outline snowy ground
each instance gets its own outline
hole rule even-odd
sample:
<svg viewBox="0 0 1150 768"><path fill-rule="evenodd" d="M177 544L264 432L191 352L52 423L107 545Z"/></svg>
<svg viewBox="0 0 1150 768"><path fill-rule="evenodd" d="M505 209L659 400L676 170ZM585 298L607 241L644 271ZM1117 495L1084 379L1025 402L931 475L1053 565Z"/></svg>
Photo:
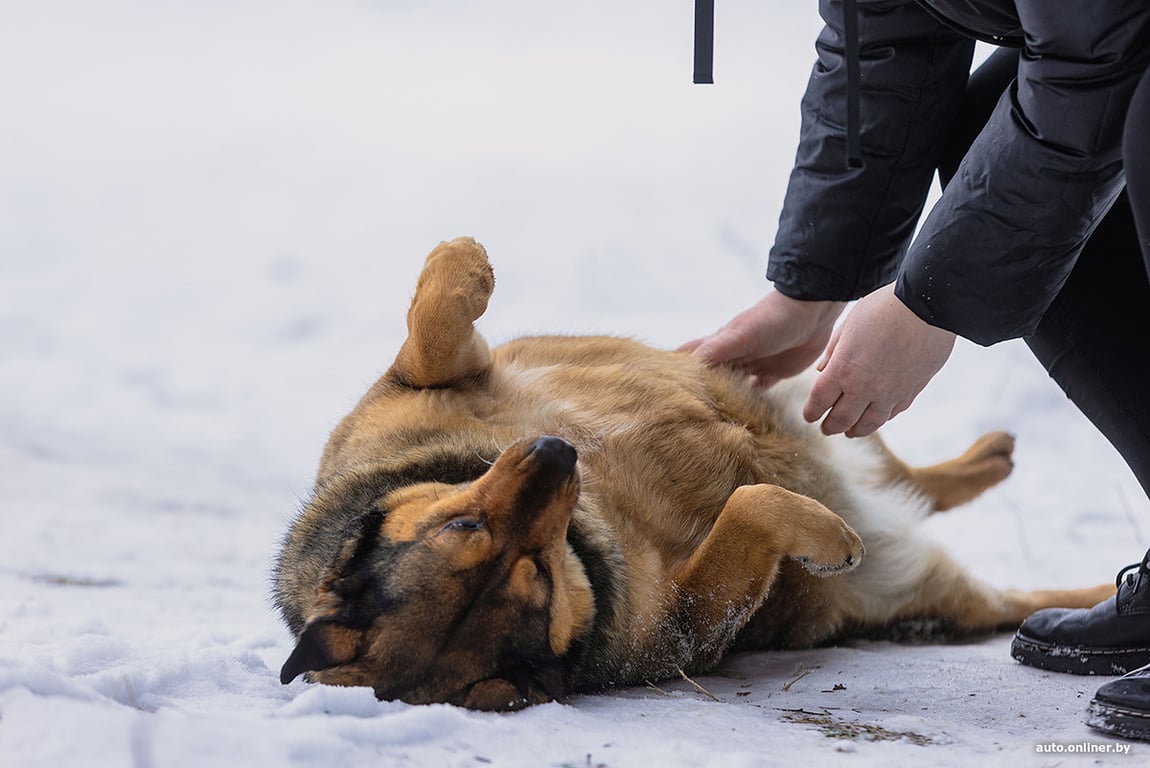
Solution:
<svg viewBox="0 0 1150 768"><path fill-rule="evenodd" d="M797 108L819 23L813 9L743 1L720 3L715 87L691 86L691 2L301 2L74 2L0 3L0 766L558 766L983 765L1132 765L1148 759L1150 746L1134 745L1131 756L1039 754L1041 743L1115 745L1083 726L1084 708L1100 681L1045 674L1013 663L1007 637L942 647L867 642L807 652L742 655L699 681L719 702L680 682L555 703L507 717L375 701L369 691L278 684L290 639L267 605L269 563L286 523L307 491L327 431L389 362L403 335L403 314L424 254L440 240L471 233L488 246L499 281L483 330L492 342L535 331L624 333L667 347L710 330L758 297L797 129ZM930 523L933 533L986 580L1005 586L1083 586L1108 580L1150 544L1150 506L1117 456L1070 407L1020 345L983 350L964 344L914 408L884 431L891 445L912 461L942 460L991 427L1018 434L1017 472L976 504Z"/></svg>

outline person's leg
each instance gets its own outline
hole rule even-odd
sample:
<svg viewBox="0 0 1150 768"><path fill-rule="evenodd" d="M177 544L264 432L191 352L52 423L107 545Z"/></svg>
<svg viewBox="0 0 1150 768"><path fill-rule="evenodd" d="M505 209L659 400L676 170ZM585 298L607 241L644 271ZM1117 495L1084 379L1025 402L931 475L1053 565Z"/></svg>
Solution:
<svg viewBox="0 0 1150 768"><path fill-rule="evenodd" d="M1146 354L1145 338L1150 329L1150 244L1150 86L1150 71L1136 89L1126 116L1123 153L1128 186L1088 241L1064 287L1027 343L1061 388L1118 450L1150 497L1150 355Z"/></svg>
<svg viewBox="0 0 1150 768"><path fill-rule="evenodd" d="M1067 281L1032 336L1025 341L1063 391L1116 448L1150 497L1150 360L1145 341L1150 331L1150 283L1139 245L1129 191L1122 194L1091 237Z"/></svg>
<svg viewBox="0 0 1150 768"><path fill-rule="evenodd" d="M1150 200L1146 166L1150 164L1150 147L1144 146L1150 136L1150 87L1142 88L1130 113L1127 140L1129 197L1123 194L1092 235L1068 280L1027 345L1067 395L1119 451L1150 496L1150 358L1140 340L1150 331L1150 283L1135 227L1131 198L1139 207L1142 244L1150 230L1145 202ZM1011 652L1021 662L1053 670L1083 674L1121 674L1150 663L1150 555L1140 563L1123 570L1121 600L1111 599L1090 610L1047 610L1031 616L1020 628ZM971 76L960 113L940 159L939 180L946 186L995 104L1016 76L1018 52L999 49Z"/></svg>
<svg viewBox="0 0 1150 768"><path fill-rule="evenodd" d="M1150 355L1142 354L1142 331L1150 332L1150 244L1150 212L1150 117L1150 88L1145 77L1132 103L1127 121L1125 155L1128 188L1093 233L1071 274L1033 336L1025 340L1035 356L1072 401L1116 447L1150 497ZM939 161L939 178L945 188L972 142L981 130L1002 93L1010 86L1017 72L1018 51L999 48L971 75L956 122ZM1138 234L1134 223L1139 214Z"/></svg>
<svg viewBox="0 0 1150 768"><path fill-rule="evenodd" d="M1135 93L1128 112L1124 135L1124 162L1127 179L1127 196L1146 271L1150 274L1150 70L1148 70ZM1145 666L1100 687L1090 705L1088 724L1098 730L1121 737L1150 740L1150 666ZM1144 367L1147 356L1143 340L1133 349L1126 351L1128 355L1140 358ZM1138 572L1141 578L1145 566ZM1147 482L1141 477L1144 488ZM1140 335L1134 330L1135 339Z"/></svg>
<svg viewBox="0 0 1150 768"><path fill-rule="evenodd" d="M1150 497L1150 355L1141 354L1143 334L1138 330L1150 331L1150 244L1150 116L1150 89L1144 76L1128 114L1124 148L1128 186L1087 243L1073 271L1033 336L1027 339L1028 346L1065 393L1118 450ZM1002 93L1010 86L1017 72L1018 51L999 48L971 75L956 122L939 160L939 178L945 188L972 142L981 130Z"/></svg>
<svg viewBox="0 0 1150 768"><path fill-rule="evenodd" d="M1132 99L1125 124L1123 154L1125 171L1127 179L1127 191L1147 272L1150 273L1150 68L1144 75Z"/></svg>
<svg viewBox="0 0 1150 768"><path fill-rule="evenodd" d="M1118 450L1150 496L1150 354L1146 353L1145 338L1150 331L1150 281L1147 276L1150 254L1146 246L1147 219L1150 188L1147 170L1150 128L1150 75L1144 76L1130 107L1124 136L1127 188L1088 242L1071 275L1028 345L1069 397ZM1022 623L1013 641L1012 656L1026 664L1056 671L1084 674L1124 674L1150 663L1150 551L1136 571L1119 583L1118 596L1087 611L1057 610L1040 611ZM1147 686L1146 738L1150 738L1150 690Z"/></svg>

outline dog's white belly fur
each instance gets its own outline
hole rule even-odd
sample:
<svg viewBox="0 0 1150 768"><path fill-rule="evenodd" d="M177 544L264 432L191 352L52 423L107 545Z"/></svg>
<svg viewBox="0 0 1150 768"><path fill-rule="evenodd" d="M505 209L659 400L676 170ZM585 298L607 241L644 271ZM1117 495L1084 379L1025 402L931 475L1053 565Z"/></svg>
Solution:
<svg viewBox="0 0 1150 768"><path fill-rule="evenodd" d="M900 482L879 486L878 481L884 475L884 458L875 442L866 438L826 437L819 432L819 426L805 421L800 414L813 381L813 372L782 382L771 389L771 396L783 402L782 418L788 431L810 434L811 451L821 454L827 465L841 475L846 501L843 507L832 509L860 535L867 552L857 569L833 578L842 579L853 608L870 621L884 621L896 614L909 600L929 572L948 557L939 546L921 533L920 524L931 512L931 502L909 485Z"/></svg>
<svg viewBox="0 0 1150 768"><path fill-rule="evenodd" d="M878 485L885 472L884 458L873 440L822 436L817 425L808 423L800 415L813 379L813 372L776 384L768 396L779 405L775 413L781 428L806 437L807 448L827 469L840 475L844 504L832 510L846 521L861 537L867 552L859 566L850 572L831 577L842 580L844 603L856 617L881 622L898 613L922 583L925 575L947 557L939 546L920 535L920 523L931 512L930 502L907 484ZM579 445L593 450L604 439L631 431L636 427L624 414L605 414L553 396L556 389L549 381L553 368L505 365L501 372L504 392L530 404L536 424Z"/></svg>

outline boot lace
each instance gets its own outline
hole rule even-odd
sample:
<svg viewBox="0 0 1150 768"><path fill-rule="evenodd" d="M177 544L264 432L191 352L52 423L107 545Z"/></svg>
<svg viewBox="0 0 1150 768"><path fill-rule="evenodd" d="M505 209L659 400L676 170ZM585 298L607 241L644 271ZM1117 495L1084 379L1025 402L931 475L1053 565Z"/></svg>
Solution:
<svg viewBox="0 0 1150 768"><path fill-rule="evenodd" d="M1127 586L1136 591L1141 587L1144 578L1150 575L1150 551L1149 549L1141 562L1132 564L1125 567L1119 572L1116 578L1116 588L1121 588L1124 579Z"/></svg>

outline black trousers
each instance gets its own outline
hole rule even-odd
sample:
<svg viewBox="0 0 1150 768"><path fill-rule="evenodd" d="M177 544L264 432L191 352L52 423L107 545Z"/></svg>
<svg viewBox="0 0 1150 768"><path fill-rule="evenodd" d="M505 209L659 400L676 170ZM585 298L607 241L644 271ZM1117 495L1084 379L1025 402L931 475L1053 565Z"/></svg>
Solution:
<svg viewBox="0 0 1150 768"><path fill-rule="evenodd" d="M1150 261L1150 69L1135 92L1126 121L1123 152L1127 186L1085 246L1068 279L1032 336L1025 340L1030 349L1069 398L1112 443L1130 467L1146 493L1150 496ZM1001 48L970 76L960 116L948 140L938 173L944 187L953 176L962 158L988 118L1002 93L1016 77L1018 52Z"/></svg>

